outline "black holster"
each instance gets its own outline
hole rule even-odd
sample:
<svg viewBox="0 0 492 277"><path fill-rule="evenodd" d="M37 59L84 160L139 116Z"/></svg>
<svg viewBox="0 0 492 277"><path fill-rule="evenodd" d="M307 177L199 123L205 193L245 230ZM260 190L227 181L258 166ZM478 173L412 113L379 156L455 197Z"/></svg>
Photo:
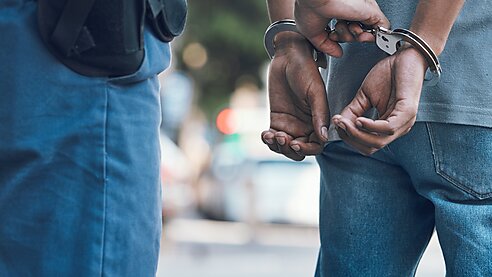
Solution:
<svg viewBox="0 0 492 277"><path fill-rule="evenodd" d="M156 36L163 41L169 42L183 31L186 17L186 0L38 0L38 24L42 39L50 50L60 61L73 70L83 75L90 76L107 77L122 76L134 73L140 66L144 57L144 46L143 35L146 19L150 23Z"/></svg>

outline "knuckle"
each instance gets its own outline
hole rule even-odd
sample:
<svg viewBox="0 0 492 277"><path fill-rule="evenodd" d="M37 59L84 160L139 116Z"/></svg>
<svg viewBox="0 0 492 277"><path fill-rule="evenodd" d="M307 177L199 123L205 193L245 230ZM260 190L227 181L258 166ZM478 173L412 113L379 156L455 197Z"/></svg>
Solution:
<svg viewBox="0 0 492 277"><path fill-rule="evenodd" d="M397 133L397 128L395 126L391 126L388 131L387 134L391 136L395 135L396 131Z"/></svg>

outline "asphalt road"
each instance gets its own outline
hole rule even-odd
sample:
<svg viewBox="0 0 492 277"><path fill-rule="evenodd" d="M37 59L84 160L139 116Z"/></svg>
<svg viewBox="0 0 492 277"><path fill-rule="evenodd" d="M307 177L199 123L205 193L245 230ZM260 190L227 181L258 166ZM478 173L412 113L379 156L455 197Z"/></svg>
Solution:
<svg viewBox="0 0 492 277"><path fill-rule="evenodd" d="M180 220L171 221L164 229L157 277L164 277L306 277L313 276L317 256L318 242L318 234L316 227L280 225L263 225L252 228L248 225L243 223L230 223L199 220ZM422 260L416 275L418 277L436 277L445 275L443 259L437 241L434 236Z"/></svg>

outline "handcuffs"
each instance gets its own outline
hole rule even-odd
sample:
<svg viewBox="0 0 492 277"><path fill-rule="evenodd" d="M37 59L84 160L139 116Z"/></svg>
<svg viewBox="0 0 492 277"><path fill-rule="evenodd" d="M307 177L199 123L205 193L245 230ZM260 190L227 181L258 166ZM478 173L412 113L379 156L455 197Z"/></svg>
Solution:
<svg viewBox="0 0 492 277"><path fill-rule="evenodd" d="M380 26L374 28L370 28L364 25L360 24L363 30L374 35L376 40L376 45L383 51L392 56L399 48L404 41L410 44L422 54L429 66L426 73L424 81L424 86L434 86L439 82L442 71L439 61L436 54L426 42L416 34L409 30L405 29L398 29L390 30ZM287 19L274 22L267 29L264 36L264 45L270 59L273 59L275 52L274 37L281 32L288 31L300 33L296 26L295 21ZM326 56L321 52L313 49L313 57L319 67L327 68Z"/></svg>

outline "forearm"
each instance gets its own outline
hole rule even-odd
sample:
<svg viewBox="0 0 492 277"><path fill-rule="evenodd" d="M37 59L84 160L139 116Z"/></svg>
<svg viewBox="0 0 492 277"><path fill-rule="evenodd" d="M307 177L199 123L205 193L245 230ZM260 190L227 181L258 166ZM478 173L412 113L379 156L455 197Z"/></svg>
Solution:
<svg viewBox="0 0 492 277"><path fill-rule="evenodd" d="M294 4L295 0L267 0L267 6L269 14L270 20L272 22L273 22L284 19L294 19Z"/></svg>
<svg viewBox="0 0 492 277"><path fill-rule="evenodd" d="M299 49L299 47L304 48L308 47L309 44L305 38L301 35L297 33L291 32L280 32L274 39L275 48L277 54L282 53L288 49ZM295 0L267 0L267 6L269 14L270 20L272 22L285 19L294 19L294 8Z"/></svg>
<svg viewBox="0 0 492 277"><path fill-rule="evenodd" d="M414 17L410 29L424 39L436 53L438 55L443 51L451 29L464 3L464 0L420 0Z"/></svg>

